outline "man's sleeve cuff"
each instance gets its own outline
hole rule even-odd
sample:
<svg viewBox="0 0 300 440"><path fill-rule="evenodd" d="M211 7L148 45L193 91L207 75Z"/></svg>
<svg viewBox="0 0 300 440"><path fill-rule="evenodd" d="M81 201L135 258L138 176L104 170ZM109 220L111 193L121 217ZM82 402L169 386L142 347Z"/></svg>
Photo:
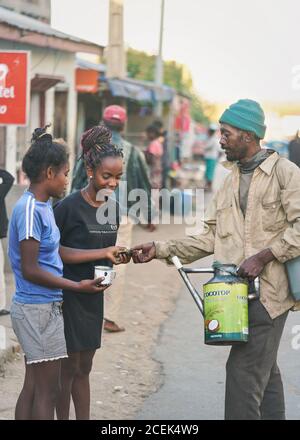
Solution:
<svg viewBox="0 0 300 440"><path fill-rule="evenodd" d="M155 241L154 243L156 251L156 258L159 259L167 259L170 255L169 247L166 242L161 242Z"/></svg>
<svg viewBox="0 0 300 440"><path fill-rule="evenodd" d="M287 261L291 258L293 258L288 255L288 252L286 248L284 247L282 243L276 243L270 247L270 249L275 258L281 263L285 263Z"/></svg>

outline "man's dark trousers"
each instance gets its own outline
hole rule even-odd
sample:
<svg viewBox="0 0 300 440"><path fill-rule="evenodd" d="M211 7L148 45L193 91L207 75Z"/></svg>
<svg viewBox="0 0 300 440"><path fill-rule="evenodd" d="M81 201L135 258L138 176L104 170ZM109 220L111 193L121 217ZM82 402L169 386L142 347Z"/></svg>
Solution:
<svg viewBox="0 0 300 440"><path fill-rule="evenodd" d="M261 419L276 420L285 420L285 412L284 395L280 372L277 363L277 354L288 311L273 320L259 300L254 300L249 303L249 339L247 343L233 346L230 353L226 366L225 420L257 420Z"/></svg>

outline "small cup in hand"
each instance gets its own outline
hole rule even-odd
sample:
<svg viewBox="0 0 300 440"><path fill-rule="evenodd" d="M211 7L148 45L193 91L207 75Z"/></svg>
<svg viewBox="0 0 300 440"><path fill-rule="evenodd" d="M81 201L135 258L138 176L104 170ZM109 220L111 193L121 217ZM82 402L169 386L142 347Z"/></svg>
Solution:
<svg viewBox="0 0 300 440"><path fill-rule="evenodd" d="M107 285L111 285L116 275L116 272L111 267L107 266L95 266L95 278L103 278L103 280L101 283L102 286Z"/></svg>

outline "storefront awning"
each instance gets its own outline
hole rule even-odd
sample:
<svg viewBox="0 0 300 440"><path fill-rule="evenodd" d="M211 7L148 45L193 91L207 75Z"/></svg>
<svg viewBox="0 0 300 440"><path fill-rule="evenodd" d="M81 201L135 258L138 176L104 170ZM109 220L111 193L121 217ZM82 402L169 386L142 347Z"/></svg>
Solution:
<svg viewBox="0 0 300 440"><path fill-rule="evenodd" d="M31 79L31 91L36 92L44 92L53 87L58 83L60 82L64 82L65 78L60 76L56 76L46 75L36 74L34 78Z"/></svg>
<svg viewBox="0 0 300 440"><path fill-rule="evenodd" d="M81 58L77 55L76 58L76 67L81 69L88 70L94 70L99 72L102 73L106 72L107 68L106 65L99 63L92 62L88 60Z"/></svg>
<svg viewBox="0 0 300 440"><path fill-rule="evenodd" d="M110 90L113 96L123 97L129 99L141 102L150 102L154 103L158 101L167 102L171 101L175 95L175 91L170 87L166 86L158 87L154 83L129 79L108 79L107 82Z"/></svg>
<svg viewBox="0 0 300 440"><path fill-rule="evenodd" d="M90 62L77 56L76 62L77 66L76 73L76 88L78 92L89 93L95 93L99 90L99 86L106 84L108 88L113 96L129 99L140 102L146 102L154 104L158 101L169 102L173 99L176 93L174 89L168 86L164 85L160 87L153 82L137 80L130 78L111 78L109 79L105 77L106 69L106 65ZM96 73L98 73L97 83L98 87L96 89Z"/></svg>

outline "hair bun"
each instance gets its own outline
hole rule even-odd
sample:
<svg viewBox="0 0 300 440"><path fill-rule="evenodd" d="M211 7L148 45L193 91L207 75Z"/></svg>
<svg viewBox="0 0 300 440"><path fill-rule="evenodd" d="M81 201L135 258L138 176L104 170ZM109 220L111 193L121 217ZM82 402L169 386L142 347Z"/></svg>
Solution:
<svg viewBox="0 0 300 440"><path fill-rule="evenodd" d="M41 140L44 141L48 141L52 142L52 135L48 133L47 132L47 128L51 126L49 125L51 124L47 125L43 128L36 128L32 134L31 143L36 142Z"/></svg>
<svg viewBox="0 0 300 440"><path fill-rule="evenodd" d="M88 150L89 152L91 148L93 148L94 143L91 139L91 133L92 129L90 129L88 130L82 134L80 142L80 145L84 154L88 153Z"/></svg>
<svg viewBox="0 0 300 440"><path fill-rule="evenodd" d="M81 140L81 146L84 154L88 153L90 150L95 149L103 148L111 143L112 133L105 125L101 124L100 125L93 127L84 133L83 134Z"/></svg>

